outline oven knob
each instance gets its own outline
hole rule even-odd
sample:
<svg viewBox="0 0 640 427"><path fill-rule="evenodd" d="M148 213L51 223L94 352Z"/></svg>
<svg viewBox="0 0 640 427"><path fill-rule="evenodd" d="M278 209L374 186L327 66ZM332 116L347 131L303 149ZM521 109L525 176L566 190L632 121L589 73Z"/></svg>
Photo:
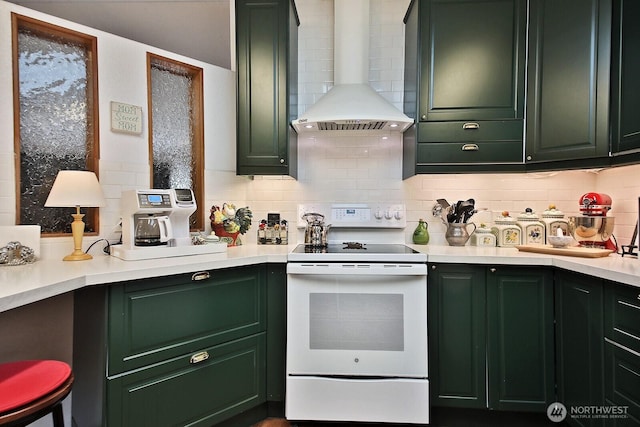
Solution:
<svg viewBox="0 0 640 427"><path fill-rule="evenodd" d="M401 211L396 211L394 215L394 217L397 221L398 220L402 219L402 215L403 216Z"/></svg>
<svg viewBox="0 0 640 427"><path fill-rule="evenodd" d="M359 358L355 358L354 361L356 363L360 362L359 361Z"/></svg>
<svg viewBox="0 0 640 427"><path fill-rule="evenodd" d="M374 216L375 218L379 220L383 218L383 216L382 211L380 211L379 209L375 211Z"/></svg>
<svg viewBox="0 0 640 427"><path fill-rule="evenodd" d="M389 220L393 218L393 215L391 211L389 210L388 209L385 213L385 218Z"/></svg>

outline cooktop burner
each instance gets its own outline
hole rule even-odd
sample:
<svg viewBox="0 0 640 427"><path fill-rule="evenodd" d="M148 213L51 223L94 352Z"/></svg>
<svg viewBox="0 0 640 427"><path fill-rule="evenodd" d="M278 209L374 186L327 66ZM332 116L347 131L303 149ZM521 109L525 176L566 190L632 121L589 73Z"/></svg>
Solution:
<svg viewBox="0 0 640 427"><path fill-rule="evenodd" d="M355 242L343 242L344 247L342 248L345 249L367 249L363 243Z"/></svg>

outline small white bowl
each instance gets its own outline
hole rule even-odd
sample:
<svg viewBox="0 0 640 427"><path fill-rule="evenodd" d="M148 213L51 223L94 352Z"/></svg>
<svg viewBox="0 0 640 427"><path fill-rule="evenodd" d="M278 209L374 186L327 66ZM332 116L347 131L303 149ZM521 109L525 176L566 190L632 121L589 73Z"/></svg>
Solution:
<svg viewBox="0 0 640 427"><path fill-rule="evenodd" d="M570 236L548 236L548 243L549 243L555 248L563 248L569 245L573 242L573 238Z"/></svg>

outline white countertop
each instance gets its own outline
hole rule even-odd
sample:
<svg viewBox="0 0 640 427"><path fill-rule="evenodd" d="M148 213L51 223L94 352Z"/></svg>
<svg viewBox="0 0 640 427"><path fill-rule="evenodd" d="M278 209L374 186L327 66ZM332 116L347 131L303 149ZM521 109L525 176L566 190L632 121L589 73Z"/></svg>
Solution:
<svg viewBox="0 0 640 427"><path fill-rule="evenodd" d="M293 244L288 246L270 245L247 245L230 248L224 253L166 258L136 261L126 261L106 255L96 255L90 261L68 261L44 259L28 265L0 267L0 312L5 311L87 286L137 279L263 263L286 263L288 253L297 245ZM458 247L431 245L407 245L427 255L428 262L509 265L552 266L630 285L640 287L640 260L615 254L602 258L583 258L520 252L516 248Z"/></svg>

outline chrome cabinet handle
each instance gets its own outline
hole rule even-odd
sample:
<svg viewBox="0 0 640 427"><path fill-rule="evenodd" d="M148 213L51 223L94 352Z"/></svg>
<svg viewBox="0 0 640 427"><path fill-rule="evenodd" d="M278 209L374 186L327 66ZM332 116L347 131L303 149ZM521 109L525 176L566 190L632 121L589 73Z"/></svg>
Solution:
<svg viewBox="0 0 640 427"><path fill-rule="evenodd" d="M467 122L462 125L462 128L466 130L475 130L480 128L479 123L473 122Z"/></svg>
<svg viewBox="0 0 640 427"><path fill-rule="evenodd" d="M498 270L496 268L490 268L490 272L494 273Z"/></svg>
<svg viewBox="0 0 640 427"><path fill-rule="evenodd" d="M208 271L205 271L201 272L197 272L193 274L191 279L192 281L196 281L205 280L210 278L210 274Z"/></svg>
<svg viewBox="0 0 640 427"><path fill-rule="evenodd" d="M464 144L461 149L463 150L461 151L479 151L479 146L476 144Z"/></svg>
<svg viewBox="0 0 640 427"><path fill-rule="evenodd" d="M285 163L285 159L281 158L280 160L280 164L284 164Z"/></svg>
<svg viewBox="0 0 640 427"><path fill-rule="evenodd" d="M202 351L192 355L190 359L190 363L192 364L196 364L204 361L208 359L210 354L206 351Z"/></svg>
<svg viewBox="0 0 640 427"><path fill-rule="evenodd" d="M432 265L431 268L432 270L436 270L437 267L434 265Z"/></svg>

